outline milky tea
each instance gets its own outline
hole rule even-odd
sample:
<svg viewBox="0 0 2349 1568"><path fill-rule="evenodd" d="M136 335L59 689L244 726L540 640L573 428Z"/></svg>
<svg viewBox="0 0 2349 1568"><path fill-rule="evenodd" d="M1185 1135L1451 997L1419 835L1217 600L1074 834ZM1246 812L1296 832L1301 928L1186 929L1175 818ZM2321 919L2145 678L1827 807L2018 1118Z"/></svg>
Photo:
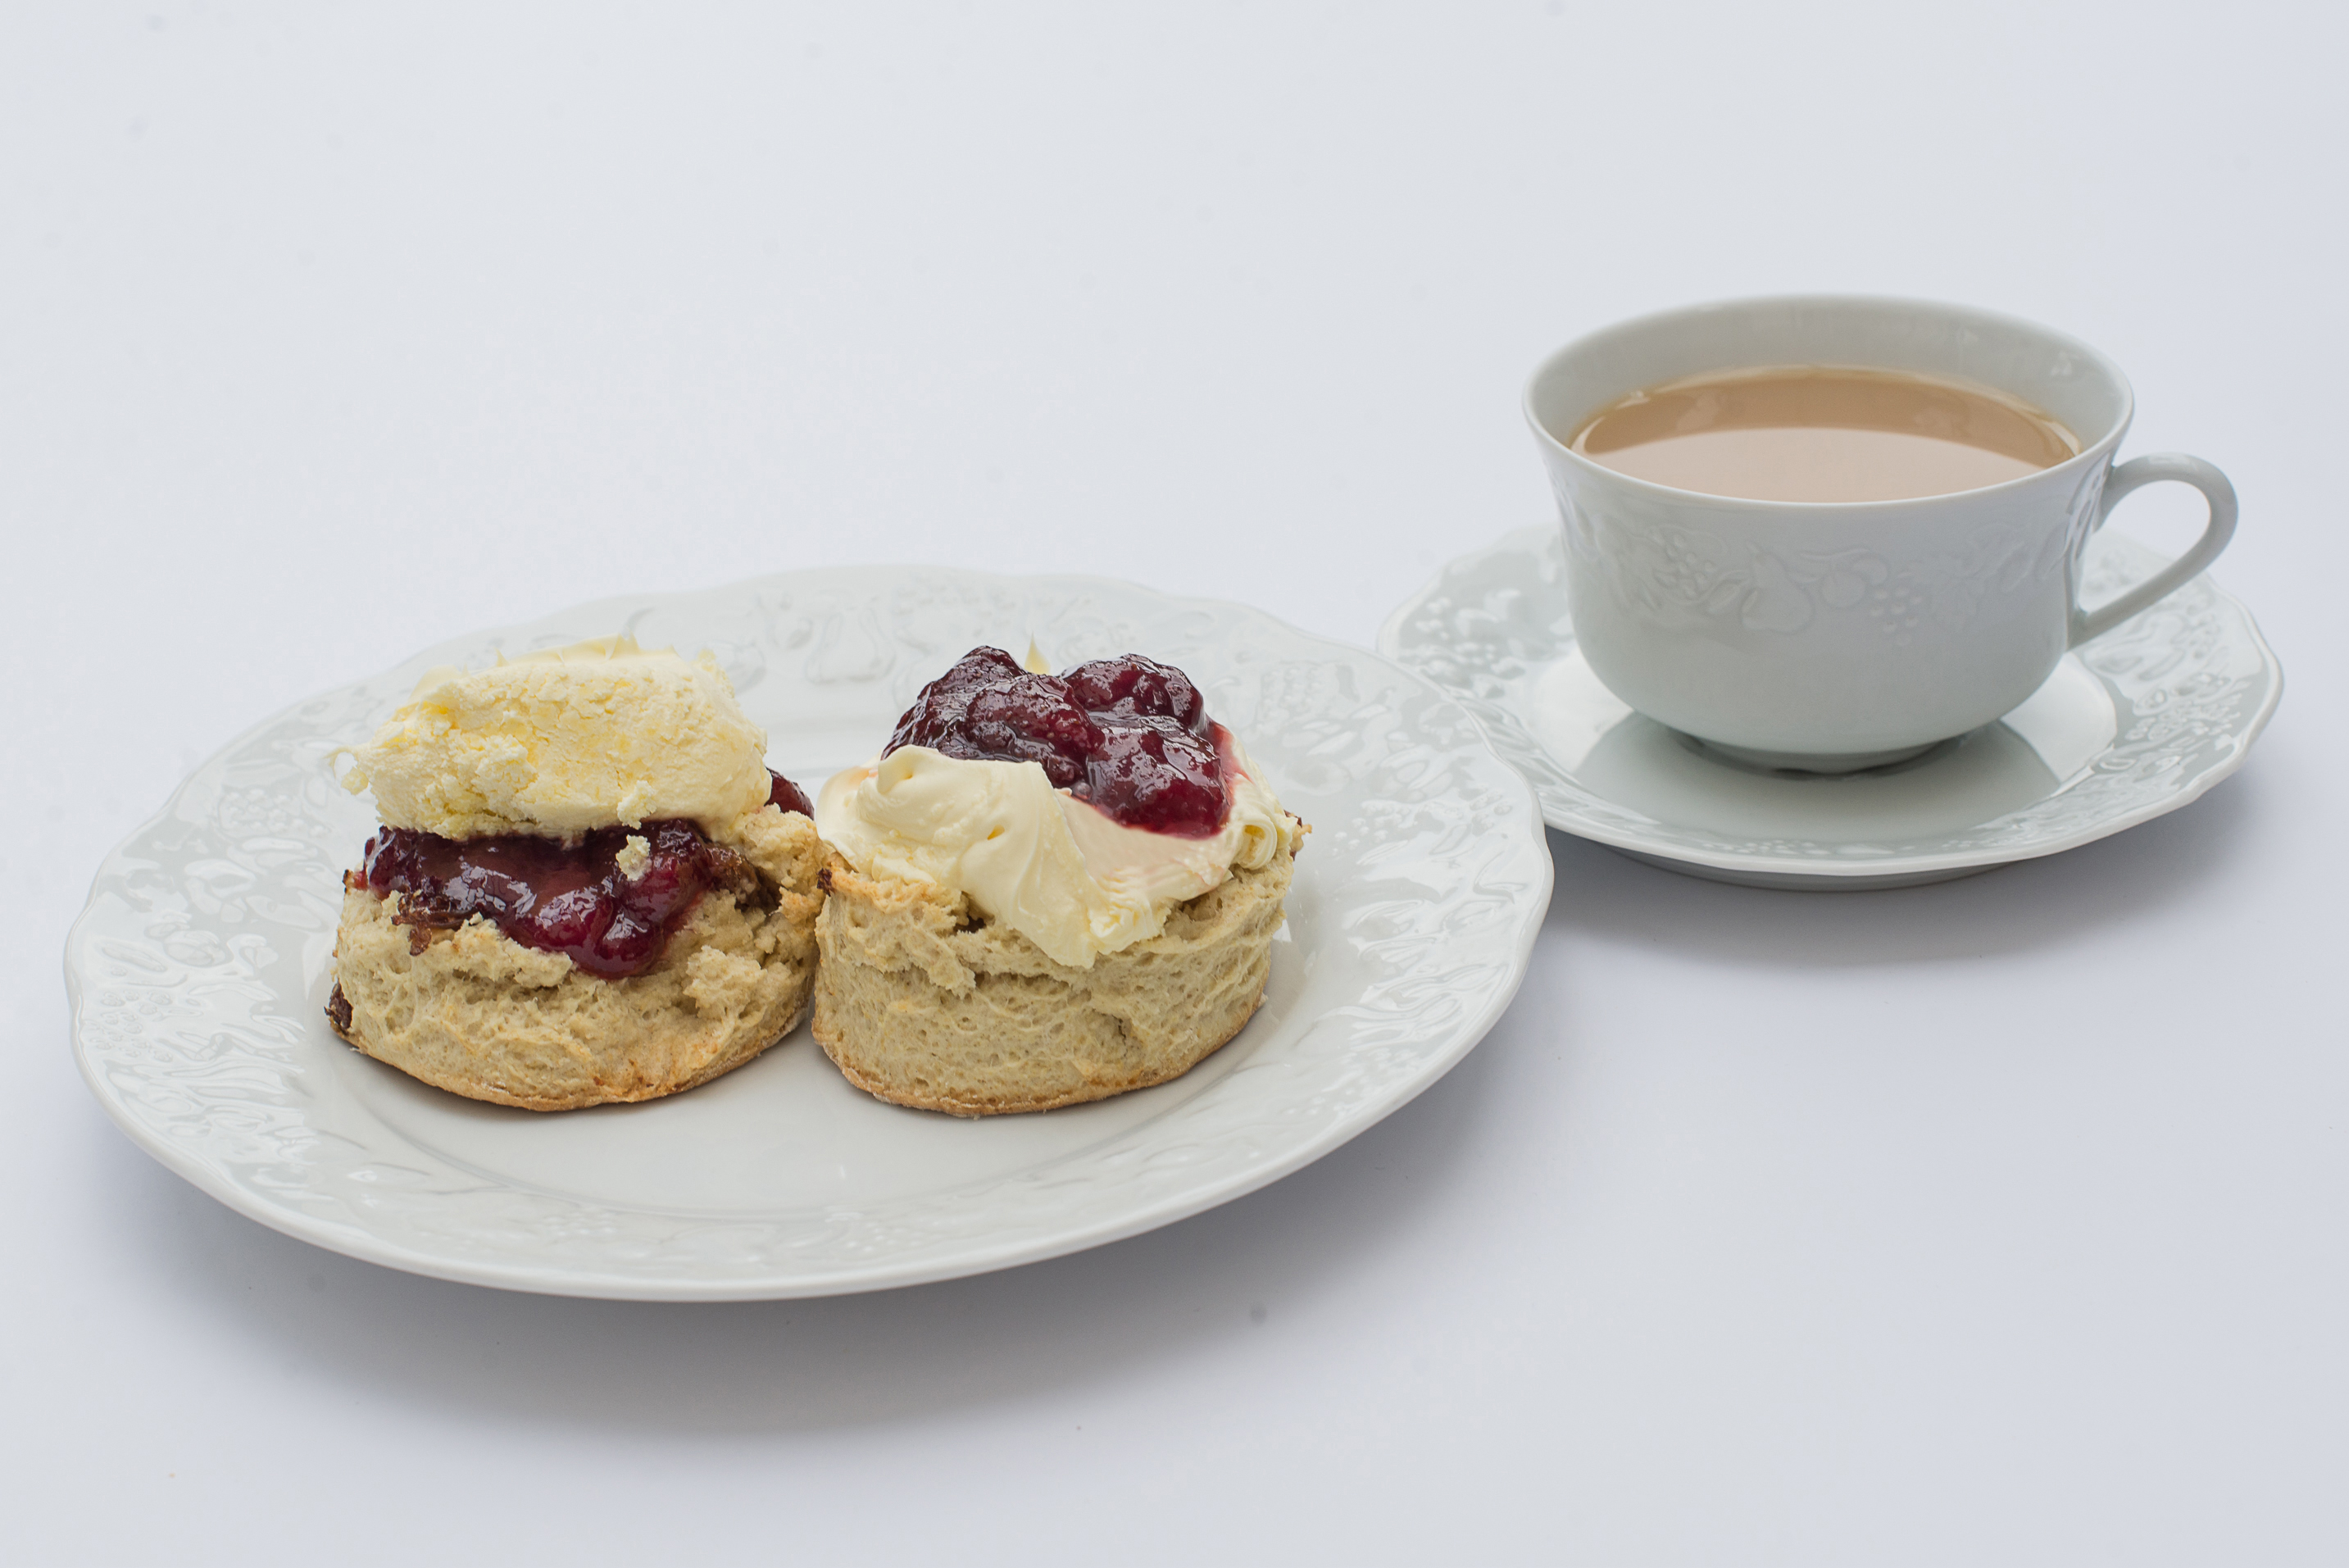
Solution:
<svg viewBox="0 0 2349 1568"><path fill-rule="evenodd" d="M1994 485L2064 462L2082 450L2078 439L2053 417L2015 398L1974 384L1896 371L1828 366L1784 366L1709 373L1659 384L1615 400L1583 422L1568 445L1591 461L1626 475L1685 491L1726 497L1802 503L1883 502L1947 494Z"/></svg>

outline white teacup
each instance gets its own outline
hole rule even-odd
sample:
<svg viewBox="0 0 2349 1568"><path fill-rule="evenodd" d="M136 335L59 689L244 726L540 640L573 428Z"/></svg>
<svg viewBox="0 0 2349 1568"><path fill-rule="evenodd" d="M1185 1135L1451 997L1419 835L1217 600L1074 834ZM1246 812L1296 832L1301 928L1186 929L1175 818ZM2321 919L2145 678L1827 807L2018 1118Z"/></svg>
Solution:
<svg viewBox="0 0 2349 1568"><path fill-rule="evenodd" d="M1530 379L1525 404L1562 512L1574 631L1595 674L1628 705L1749 763L1835 773L1890 763L1997 720L2033 693L2071 648L2135 615L2199 573L2224 547L2236 526L2237 501L2225 475L2203 460L2170 453L2111 462L2134 412L2131 388L2112 361L2074 338L2013 317L1945 304L1851 296L1797 296L1716 303L1634 319L1578 340L1548 358ZM2019 398L2060 420L2083 444L2075 457L2026 476L1977 490L1891 502L1802 503L1738 499L1675 489L1617 472L1568 448L1579 425L1614 400L1668 380L1715 371L1795 365L1851 366L1962 379ZM2196 485L2209 501L2209 522L2196 545L2158 576L2090 613L2078 607L2079 565L2085 541L2129 491L2166 479Z"/></svg>

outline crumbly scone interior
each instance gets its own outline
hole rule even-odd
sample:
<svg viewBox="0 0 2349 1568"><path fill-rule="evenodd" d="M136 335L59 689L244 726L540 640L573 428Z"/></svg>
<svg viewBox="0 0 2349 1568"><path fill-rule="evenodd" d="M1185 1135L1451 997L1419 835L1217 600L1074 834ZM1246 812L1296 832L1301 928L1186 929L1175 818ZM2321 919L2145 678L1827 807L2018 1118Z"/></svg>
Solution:
<svg viewBox="0 0 2349 1568"><path fill-rule="evenodd" d="M978 917L962 896L926 883L864 877L836 855L825 864L813 1033L854 1083L896 1103L970 1115L1042 1109L1094 1099L1175 1077L1237 1033L1261 1002L1295 859L1285 847L1262 867L1237 871L1215 888L1170 910L1163 931L1081 969L1058 963L1021 934Z"/></svg>

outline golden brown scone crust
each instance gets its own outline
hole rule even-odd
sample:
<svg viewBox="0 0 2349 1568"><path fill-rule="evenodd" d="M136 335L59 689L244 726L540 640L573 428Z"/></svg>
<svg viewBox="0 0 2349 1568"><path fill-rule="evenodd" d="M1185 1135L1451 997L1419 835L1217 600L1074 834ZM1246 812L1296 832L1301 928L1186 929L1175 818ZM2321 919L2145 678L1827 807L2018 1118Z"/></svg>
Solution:
<svg viewBox="0 0 2349 1568"><path fill-rule="evenodd" d="M814 923L823 899L817 878L826 849L807 817L767 807L713 838L740 851L757 874L758 888L736 894L715 888L702 898L653 969L616 981L581 971L564 956L523 947L479 919L454 931L434 930L422 952L411 952L410 927L391 923L398 900L347 889L336 946L337 983L350 1016L336 1031L360 1050L427 1083L474 1098L540 1111L654 1098L691 1088L751 1059L792 1030L806 1008L815 969Z"/></svg>
<svg viewBox="0 0 2349 1568"><path fill-rule="evenodd" d="M1177 1077L1237 1033L1261 1002L1295 861L1285 848L1261 869L1236 872L1225 884L1172 910L1163 932L1081 970L1056 963L1030 940L1002 926L974 922L964 899L924 884L863 877L836 854L825 865L826 900L816 927L820 953L812 1032L851 1082L886 1101L969 1116L1040 1110L1101 1098Z"/></svg>

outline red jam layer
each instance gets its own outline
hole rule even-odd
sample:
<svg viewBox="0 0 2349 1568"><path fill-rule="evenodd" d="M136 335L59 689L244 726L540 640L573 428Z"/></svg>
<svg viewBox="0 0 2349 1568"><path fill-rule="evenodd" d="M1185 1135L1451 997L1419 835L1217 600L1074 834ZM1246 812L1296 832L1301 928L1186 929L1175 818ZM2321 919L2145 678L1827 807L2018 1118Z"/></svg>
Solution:
<svg viewBox="0 0 2349 1568"><path fill-rule="evenodd" d="M884 754L907 745L923 745L956 758L1038 763L1052 782L1124 826L1187 837L1211 836L1224 826L1230 805L1221 740L1197 689L1181 670L1138 655L1091 661L1056 676L1030 673L1003 649L982 646L926 687L899 722Z"/></svg>
<svg viewBox="0 0 2349 1568"><path fill-rule="evenodd" d="M419 947L431 929L454 929L476 916L489 919L510 939L526 947L564 955L582 970L608 979L639 974L657 961L669 939L709 888L742 879L747 868L735 851L709 843L690 821L671 820L592 831L574 843L522 834L453 840L413 829L383 827L365 846L362 877L376 896L401 898L395 922L411 926L411 941ZM621 871L616 860L632 834L648 840L649 859L633 879ZM792 783L775 774L770 798L776 805L810 815L804 794Z"/></svg>

